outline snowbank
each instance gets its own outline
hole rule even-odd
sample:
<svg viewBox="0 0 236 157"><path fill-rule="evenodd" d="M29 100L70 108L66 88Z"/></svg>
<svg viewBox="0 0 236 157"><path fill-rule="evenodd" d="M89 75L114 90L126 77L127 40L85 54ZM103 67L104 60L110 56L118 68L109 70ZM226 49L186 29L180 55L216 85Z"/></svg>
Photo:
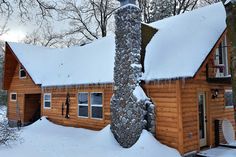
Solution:
<svg viewBox="0 0 236 157"><path fill-rule="evenodd" d="M140 138L136 144L132 147L128 149L122 148L116 141L111 133L109 125L100 131L94 131L78 128L65 127L54 124L43 118L30 126L23 128L21 135L23 139L23 143L14 144L11 148L1 146L0 148L1 156L14 157L26 157L30 156L39 157L67 157L65 156L76 157L80 156L83 157L133 157L150 157L155 156L176 157L180 157L179 153L174 149L168 147L160 143L148 132L144 130L142 133Z"/></svg>

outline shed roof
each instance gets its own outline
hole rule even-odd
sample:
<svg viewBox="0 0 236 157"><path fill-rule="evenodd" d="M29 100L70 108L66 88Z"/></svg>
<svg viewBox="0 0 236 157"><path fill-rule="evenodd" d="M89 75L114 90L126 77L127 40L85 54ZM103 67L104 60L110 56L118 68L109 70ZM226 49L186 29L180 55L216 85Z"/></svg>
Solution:
<svg viewBox="0 0 236 157"><path fill-rule="evenodd" d="M158 31L147 46L145 55L143 80L148 81L162 79L169 79L183 77L193 77L226 28L226 13L223 5L221 2L188 12L149 24L151 26L158 29ZM67 85L88 84L111 83L113 82L113 74L115 51L115 40L113 35L95 41L92 43L81 47L77 46L62 49L48 48L10 42L8 43L11 48L19 60L23 65L36 84L40 84L43 86L60 86Z"/></svg>

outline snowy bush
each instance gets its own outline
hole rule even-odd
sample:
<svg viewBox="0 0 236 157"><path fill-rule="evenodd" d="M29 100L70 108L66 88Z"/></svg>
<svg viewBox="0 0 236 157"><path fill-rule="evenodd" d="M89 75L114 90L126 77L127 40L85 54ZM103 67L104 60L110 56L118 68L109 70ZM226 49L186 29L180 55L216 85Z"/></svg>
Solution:
<svg viewBox="0 0 236 157"><path fill-rule="evenodd" d="M0 106L0 145L7 145L11 144L9 142L18 140L19 139L19 135L16 128L10 128L8 124L8 121L6 117L6 107Z"/></svg>

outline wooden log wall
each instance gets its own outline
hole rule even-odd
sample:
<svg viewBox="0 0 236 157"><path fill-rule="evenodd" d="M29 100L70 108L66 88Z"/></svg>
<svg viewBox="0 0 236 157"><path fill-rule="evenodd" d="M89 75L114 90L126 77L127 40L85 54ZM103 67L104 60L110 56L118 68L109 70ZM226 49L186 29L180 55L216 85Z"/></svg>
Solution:
<svg viewBox="0 0 236 157"><path fill-rule="evenodd" d="M231 89L230 85L218 84L211 84L204 82L206 81L194 80L188 80L182 85L181 96L182 94L181 101L183 116L183 122L184 148L184 152L189 152L200 149L199 138L199 131L198 102L198 97L197 97L200 92L204 92L206 95L206 101L207 123L207 137L208 135L207 142L208 146L214 146L214 120L217 119L222 119L226 118L230 120L235 124L234 121L233 112L233 108L229 108L225 107L224 97L224 93L226 89ZM214 99L212 99L212 90L210 89L218 89L219 91L218 97Z"/></svg>
<svg viewBox="0 0 236 157"><path fill-rule="evenodd" d="M110 85L95 85L81 86L64 88L64 87L47 88L43 89L43 93L47 93L51 93L52 96L51 109L44 109L43 104L43 100L41 106L42 114L43 116L47 116L50 120L58 124L69 126L85 128L95 130L99 130L103 128L109 124L110 122L110 100L113 93L112 87L111 83ZM102 92L103 94L103 119L100 120L96 119L88 118L84 118L78 117L78 93L80 92ZM65 118L65 114L66 106L64 106L64 115L62 115L62 106L63 102L65 104L67 92L68 93L70 94L70 109L69 113L71 118L67 119ZM43 99L43 94L42 95L42 101Z"/></svg>
<svg viewBox="0 0 236 157"><path fill-rule="evenodd" d="M24 124L24 119L25 101L25 94L41 94L41 90L39 86L35 85L29 75L27 74L26 78L19 79L19 71L20 65L18 62L14 71L14 75L10 84L10 86L8 90L8 111L7 115L10 120L18 120L18 116L16 112L17 102L19 106L21 119ZM13 93L11 92L17 93L17 101L11 101L10 98L10 93Z"/></svg>
<svg viewBox="0 0 236 157"><path fill-rule="evenodd" d="M146 93L151 99L156 106L156 137L160 142L169 146L177 149L182 152L182 145L183 140L182 135L182 127L181 108L179 108L180 99L180 95L179 81L165 81L167 82L148 84L144 85L144 88Z"/></svg>

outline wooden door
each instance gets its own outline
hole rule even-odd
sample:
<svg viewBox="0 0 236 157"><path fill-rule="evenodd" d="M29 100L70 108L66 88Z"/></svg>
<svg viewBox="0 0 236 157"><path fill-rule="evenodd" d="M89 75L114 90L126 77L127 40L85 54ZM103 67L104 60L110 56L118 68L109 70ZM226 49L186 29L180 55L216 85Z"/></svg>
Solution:
<svg viewBox="0 0 236 157"><path fill-rule="evenodd" d="M206 116L207 118L206 111L206 94L204 93L199 93L198 96L198 104L199 120L199 133L200 147L206 146L207 144L207 121Z"/></svg>

